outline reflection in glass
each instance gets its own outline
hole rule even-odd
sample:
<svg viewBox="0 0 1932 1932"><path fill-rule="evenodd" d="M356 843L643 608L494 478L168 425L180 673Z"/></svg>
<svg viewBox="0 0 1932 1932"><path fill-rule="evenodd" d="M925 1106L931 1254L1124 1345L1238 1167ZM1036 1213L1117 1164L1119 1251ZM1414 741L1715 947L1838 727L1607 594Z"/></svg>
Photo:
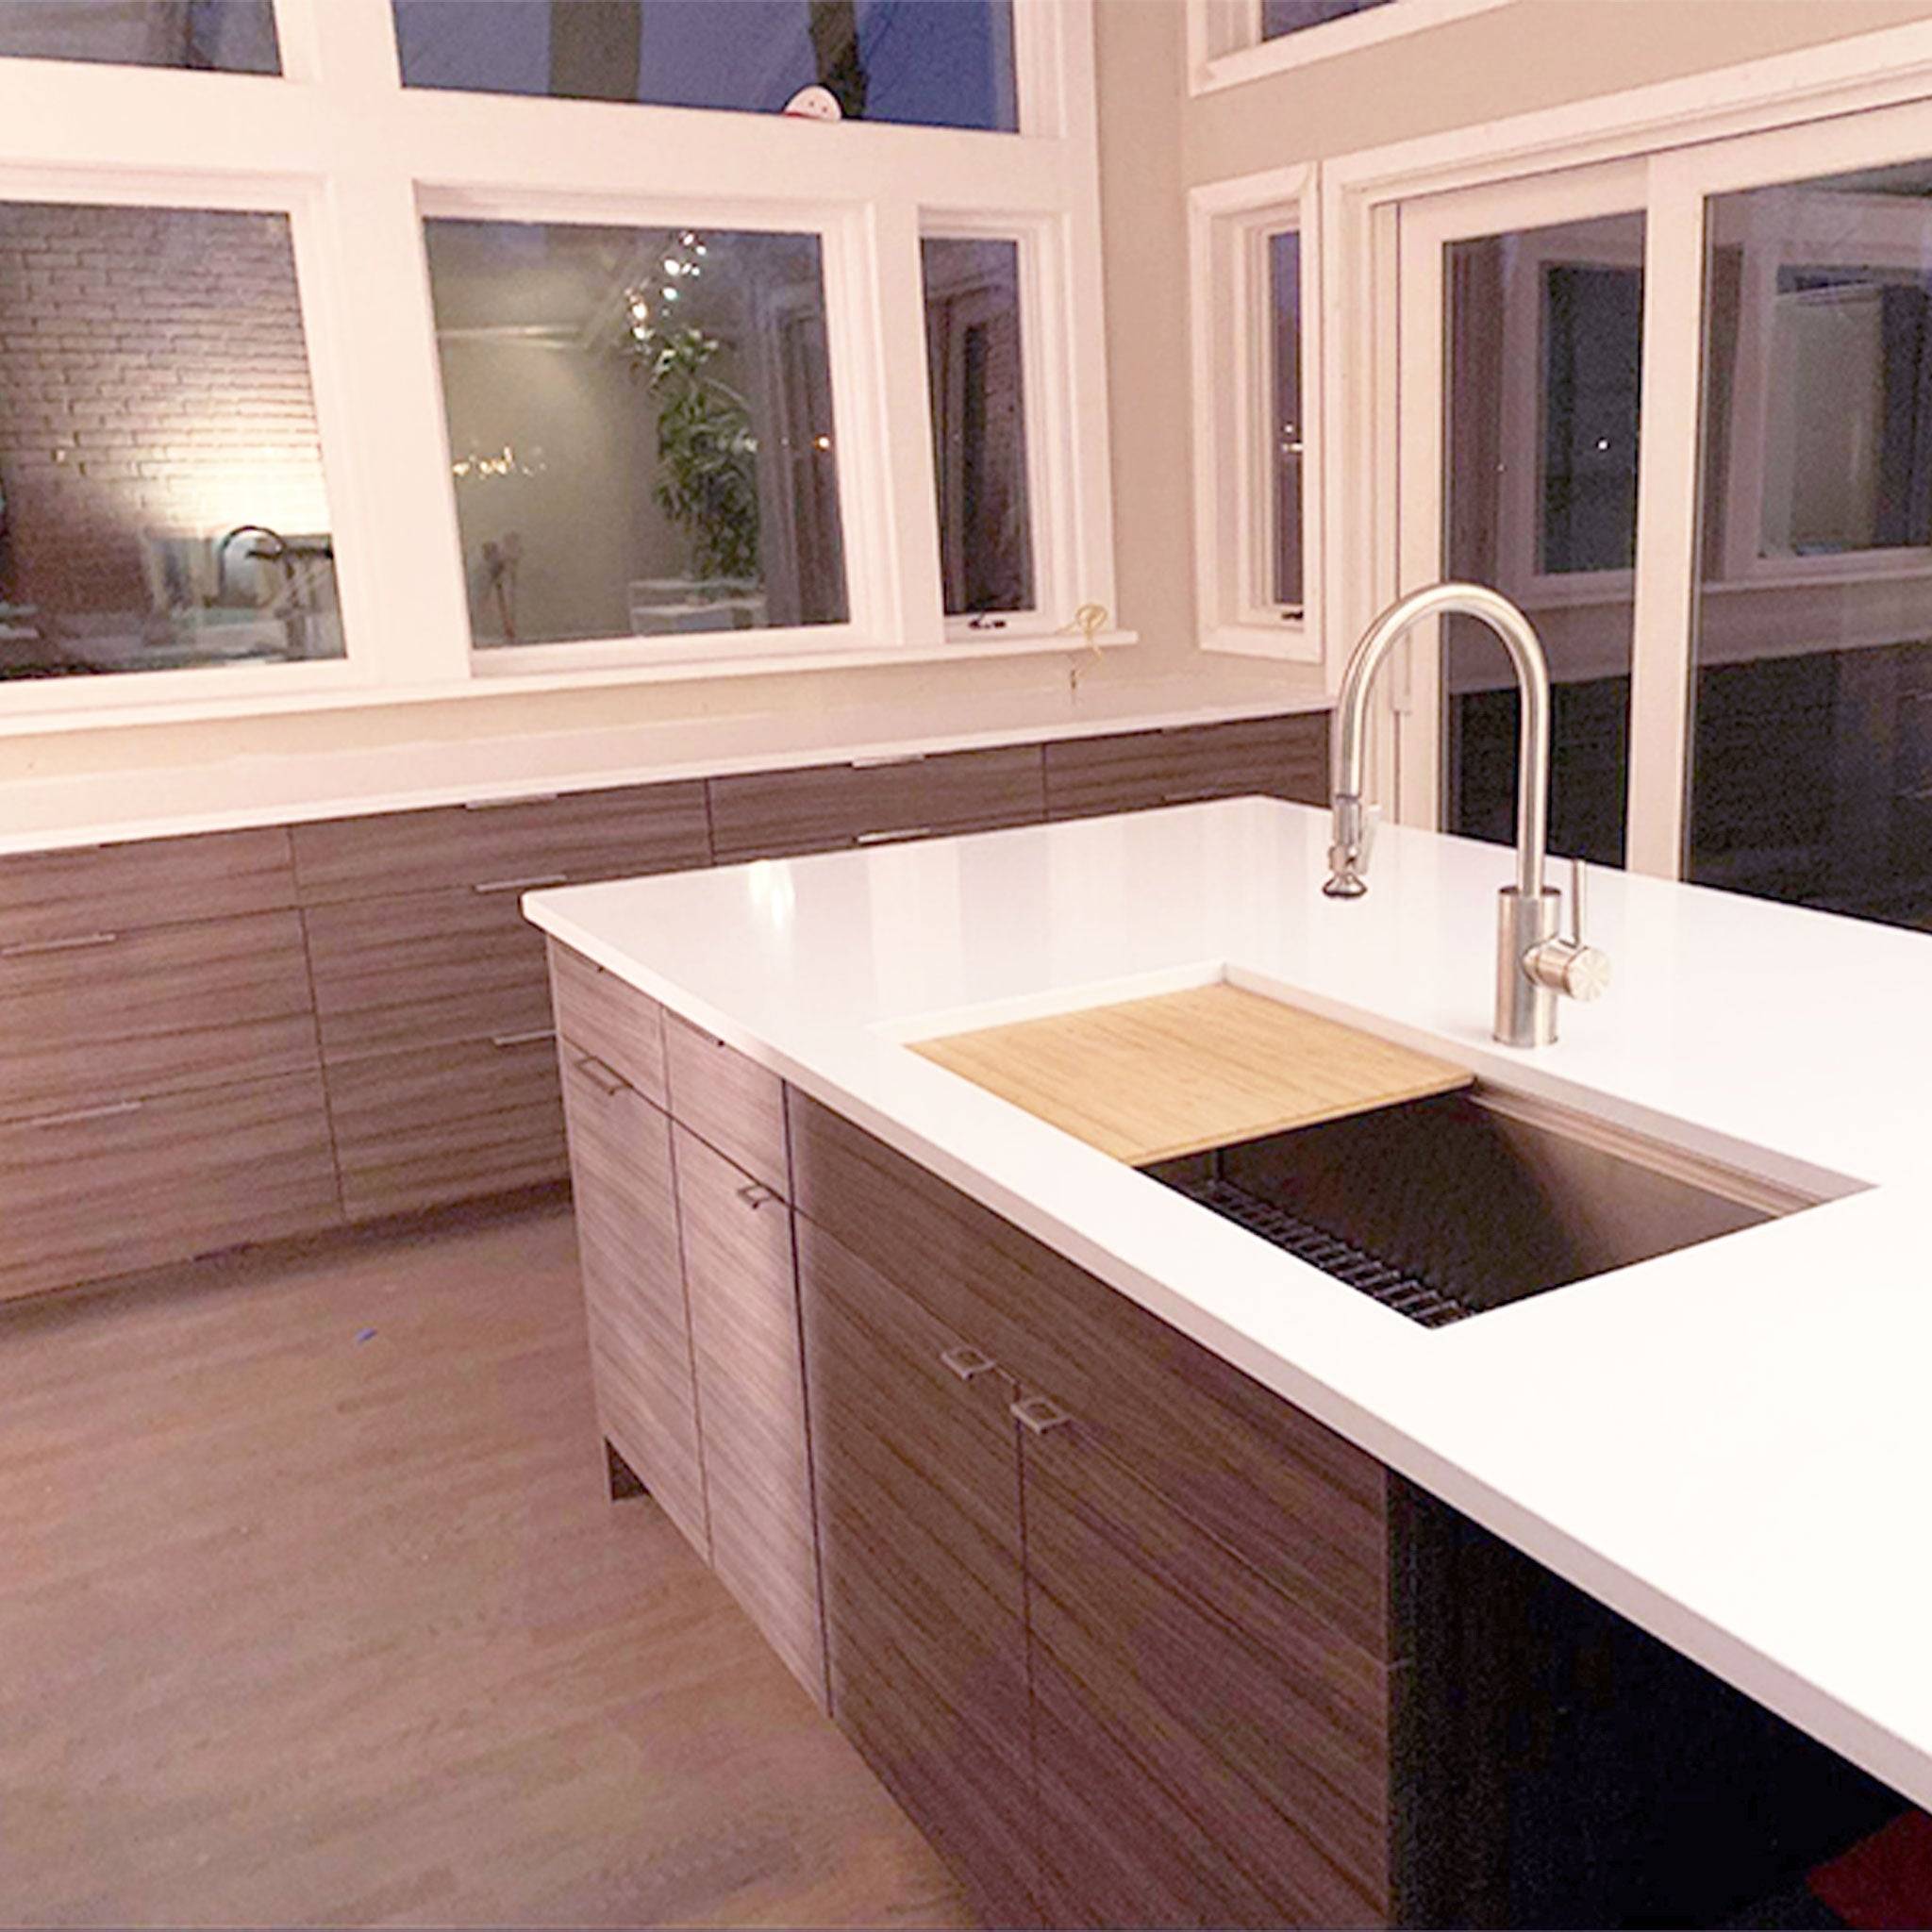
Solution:
<svg viewBox="0 0 1932 1932"><path fill-rule="evenodd" d="M922 244L928 359L946 615L1021 611L1034 605L1021 326L1018 245L1010 241L928 237Z"/></svg>
<svg viewBox="0 0 1932 1932"><path fill-rule="evenodd" d="M670 633L830 624L847 618L820 244L812 235L431 219L425 229L453 473L475 645L487 647Z"/></svg>
<svg viewBox="0 0 1932 1932"><path fill-rule="evenodd" d="M1301 319L1300 235L1293 230L1269 237L1268 257L1274 416L1272 422L1274 543L1268 601L1298 613L1304 605L1303 506L1304 439L1301 415Z"/></svg>
<svg viewBox="0 0 1932 1932"><path fill-rule="evenodd" d="M1018 128L1011 0L392 0L402 74L408 86L771 112L780 112L802 87L821 84L838 100L844 118L1008 131Z"/></svg>
<svg viewBox="0 0 1932 1932"><path fill-rule="evenodd" d="M1390 4L1391 0L1262 0L1260 35L1264 42Z"/></svg>
<svg viewBox="0 0 1932 1932"><path fill-rule="evenodd" d="M1932 930L1932 164L1913 164L1718 196L1708 204L1702 540L1695 634L1688 875L1701 882Z"/></svg>
<svg viewBox="0 0 1932 1932"><path fill-rule="evenodd" d="M1634 213L1455 242L1446 250L1445 555L1448 575L1496 586L1526 610L1548 650L1554 684L1551 849L1609 865L1624 862L1641 346L1643 218ZM1448 829L1506 843L1514 838L1518 690L1500 644L1480 626L1457 618L1444 626L1444 824Z"/></svg>
<svg viewBox="0 0 1932 1932"><path fill-rule="evenodd" d="M278 213L0 203L0 678L30 678L342 656L330 526L288 218Z"/></svg>
<svg viewBox="0 0 1932 1932"><path fill-rule="evenodd" d="M272 0L0 0L0 57L19 57L275 75L281 71Z"/></svg>

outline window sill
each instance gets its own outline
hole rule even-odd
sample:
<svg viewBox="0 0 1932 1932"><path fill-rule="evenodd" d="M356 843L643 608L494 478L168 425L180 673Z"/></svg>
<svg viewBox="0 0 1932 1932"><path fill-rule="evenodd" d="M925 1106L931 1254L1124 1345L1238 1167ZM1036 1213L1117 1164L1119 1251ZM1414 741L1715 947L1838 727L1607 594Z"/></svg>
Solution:
<svg viewBox="0 0 1932 1932"><path fill-rule="evenodd" d="M359 684L281 691L260 691L171 696L156 691L57 710L8 710L0 685L0 740L126 726L488 699L516 694L747 676L876 669L1037 656L1080 658L1088 651L1085 640L1058 631L923 648L860 647L825 651L764 652L755 656L535 671L520 666L491 670L485 663L469 680L405 687ZM1118 630L1098 635L1093 646L1104 652L1133 646L1141 641L1135 631Z"/></svg>
<svg viewBox="0 0 1932 1932"><path fill-rule="evenodd" d="M1205 652L1292 663L1319 664L1322 660L1321 642L1305 623L1281 623L1275 625L1224 625L1202 633L1199 647Z"/></svg>

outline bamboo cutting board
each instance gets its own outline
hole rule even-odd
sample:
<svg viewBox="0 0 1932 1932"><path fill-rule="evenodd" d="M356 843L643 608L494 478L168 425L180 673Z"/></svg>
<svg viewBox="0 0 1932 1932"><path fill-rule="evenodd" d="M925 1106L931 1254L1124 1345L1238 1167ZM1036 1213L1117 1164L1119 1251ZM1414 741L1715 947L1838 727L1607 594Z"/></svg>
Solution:
<svg viewBox="0 0 1932 1932"><path fill-rule="evenodd" d="M1465 1087L1474 1079L1469 1071L1224 982L1170 994L1063 1013L914 1043L911 1050L1117 1158L1138 1166Z"/></svg>

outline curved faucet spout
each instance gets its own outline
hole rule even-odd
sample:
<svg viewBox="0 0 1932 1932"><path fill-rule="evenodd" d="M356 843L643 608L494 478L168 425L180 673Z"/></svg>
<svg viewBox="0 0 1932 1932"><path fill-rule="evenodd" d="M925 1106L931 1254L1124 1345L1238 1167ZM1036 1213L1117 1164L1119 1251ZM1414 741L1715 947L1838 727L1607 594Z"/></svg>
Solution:
<svg viewBox="0 0 1932 1932"><path fill-rule="evenodd" d="M1331 877L1324 889L1330 896L1351 898L1365 892L1366 854L1361 800L1368 722L1367 700L1376 675L1397 641L1416 624L1443 615L1467 615L1485 623L1504 645L1514 670L1522 696L1518 769L1516 890L1526 899L1538 899L1543 889L1550 758L1550 679L1545 653L1530 622L1514 604L1495 591L1474 583L1447 582L1412 592L1378 616L1358 641L1344 672L1334 720L1333 791L1334 841L1330 852Z"/></svg>

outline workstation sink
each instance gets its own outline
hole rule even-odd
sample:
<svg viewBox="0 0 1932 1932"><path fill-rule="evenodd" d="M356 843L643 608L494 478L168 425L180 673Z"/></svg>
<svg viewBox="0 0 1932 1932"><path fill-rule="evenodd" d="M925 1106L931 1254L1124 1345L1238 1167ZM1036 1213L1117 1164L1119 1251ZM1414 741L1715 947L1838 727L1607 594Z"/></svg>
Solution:
<svg viewBox="0 0 1932 1932"><path fill-rule="evenodd" d="M1440 1327L1597 1274L1715 1239L1816 1204L1818 1197L1477 1086L1143 1166L1151 1176L1425 1326Z"/></svg>

